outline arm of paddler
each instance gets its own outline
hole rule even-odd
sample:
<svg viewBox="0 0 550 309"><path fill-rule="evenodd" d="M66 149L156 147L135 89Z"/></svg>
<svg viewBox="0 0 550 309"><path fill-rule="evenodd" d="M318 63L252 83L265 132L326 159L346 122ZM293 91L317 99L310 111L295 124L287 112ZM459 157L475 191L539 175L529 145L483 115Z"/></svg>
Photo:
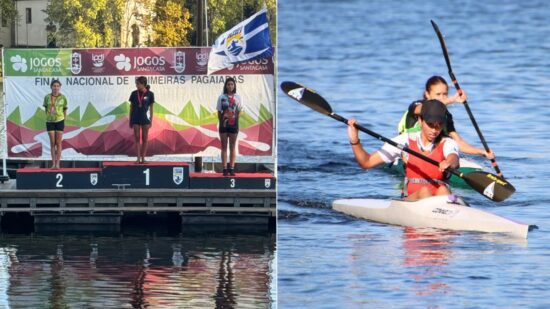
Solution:
<svg viewBox="0 0 550 309"><path fill-rule="evenodd" d="M364 169L369 169L384 163L378 151L373 154L369 154L362 146L358 134L358 129L354 126L358 122L352 118L348 120L348 135L351 146L356 160L359 166Z"/></svg>
<svg viewBox="0 0 550 309"><path fill-rule="evenodd" d="M484 149L475 147L466 142L456 131L454 131L449 133L450 137L457 142L460 151L467 154L483 156L489 159L494 159L494 153L490 149L488 153Z"/></svg>

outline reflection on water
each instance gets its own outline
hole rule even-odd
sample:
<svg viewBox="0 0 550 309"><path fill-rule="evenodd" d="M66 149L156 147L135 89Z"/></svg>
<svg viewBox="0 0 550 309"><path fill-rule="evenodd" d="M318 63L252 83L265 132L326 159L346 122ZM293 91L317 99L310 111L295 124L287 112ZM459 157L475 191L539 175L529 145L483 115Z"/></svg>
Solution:
<svg viewBox="0 0 550 309"><path fill-rule="evenodd" d="M455 232L431 229L420 229L405 227L403 234L403 247L404 253L403 266L410 269L411 278L415 284L416 290L415 294L419 296L429 296L435 293L446 293L451 287L444 281L445 266L449 265L449 260L452 256L452 246L453 238L457 233Z"/></svg>
<svg viewBox="0 0 550 309"><path fill-rule="evenodd" d="M270 233L250 235L212 235L198 234L171 236L143 235L118 235L114 237L74 236L0 235L0 308L99 308L235 308L239 307L268 308L273 304L273 293L270 289L274 275L273 269L275 236Z"/></svg>

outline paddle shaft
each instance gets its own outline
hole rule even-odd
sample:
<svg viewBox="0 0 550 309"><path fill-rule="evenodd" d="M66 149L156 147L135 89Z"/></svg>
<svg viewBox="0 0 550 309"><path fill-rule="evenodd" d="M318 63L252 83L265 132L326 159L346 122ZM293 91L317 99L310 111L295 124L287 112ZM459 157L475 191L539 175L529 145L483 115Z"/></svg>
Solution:
<svg viewBox="0 0 550 309"><path fill-rule="evenodd" d="M399 144L394 141L383 136L360 125L356 124L354 126L359 130L370 135L399 149L415 156L435 166L439 166L439 162L432 159L420 153L409 148L408 146ZM344 123L348 125L348 119L345 118L335 113L332 113L327 116ZM451 168L448 168L447 171L459 177L463 178L463 174Z"/></svg>
<svg viewBox="0 0 550 309"><path fill-rule="evenodd" d="M448 68L448 72L452 82L459 93L463 92L452 70L450 59L443 36L438 27L436 23L432 19L431 23L439 39L445 60ZM486 152L490 150L486 141L482 133L466 100L463 103L463 104L476 131ZM502 177L502 173L494 157L491 161L494 168L498 176Z"/></svg>

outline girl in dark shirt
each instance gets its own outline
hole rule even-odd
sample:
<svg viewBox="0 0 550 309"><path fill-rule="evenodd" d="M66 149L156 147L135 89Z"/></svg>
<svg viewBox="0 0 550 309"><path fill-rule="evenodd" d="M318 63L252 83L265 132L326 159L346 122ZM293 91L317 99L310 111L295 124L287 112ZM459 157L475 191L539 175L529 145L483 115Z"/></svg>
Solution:
<svg viewBox="0 0 550 309"><path fill-rule="evenodd" d="M147 77L141 76L136 79L136 90L132 92L129 99L130 103L129 125L134 131L134 136L137 158L136 163L144 163L148 144L148 132L153 123L153 105L155 101L154 94L150 89L150 87L147 83Z"/></svg>

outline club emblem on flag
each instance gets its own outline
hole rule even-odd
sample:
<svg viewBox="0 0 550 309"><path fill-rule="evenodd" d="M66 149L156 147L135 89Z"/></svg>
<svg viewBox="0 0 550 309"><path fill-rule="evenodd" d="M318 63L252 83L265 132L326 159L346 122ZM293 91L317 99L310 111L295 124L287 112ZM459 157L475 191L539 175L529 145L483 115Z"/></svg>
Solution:
<svg viewBox="0 0 550 309"><path fill-rule="evenodd" d="M173 170L173 180L176 185L180 185L183 182L184 178L184 168L182 167L174 167Z"/></svg>
<svg viewBox="0 0 550 309"><path fill-rule="evenodd" d="M98 174L96 173L91 173L90 176L90 182L92 186L96 186L98 182Z"/></svg>
<svg viewBox="0 0 550 309"><path fill-rule="evenodd" d="M244 36L242 32L243 28L244 27L240 27L240 28L236 30L228 36L227 40L226 41L226 51L232 55L235 56L239 56L246 48L246 41L244 40Z"/></svg>
<svg viewBox="0 0 550 309"><path fill-rule="evenodd" d="M273 55L273 49L269 32L269 28L267 16L267 10L265 8L235 26L218 37L213 46L210 53L208 63L208 74L227 68L234 65L248 61L266 58Z"/></svg>
<svg viewBox="0 0 550 309"><path fill-rule="evenodd" d="M271 179L265 179L264 186L265 184L265 188L270 188L271 186Z"/></svg>

